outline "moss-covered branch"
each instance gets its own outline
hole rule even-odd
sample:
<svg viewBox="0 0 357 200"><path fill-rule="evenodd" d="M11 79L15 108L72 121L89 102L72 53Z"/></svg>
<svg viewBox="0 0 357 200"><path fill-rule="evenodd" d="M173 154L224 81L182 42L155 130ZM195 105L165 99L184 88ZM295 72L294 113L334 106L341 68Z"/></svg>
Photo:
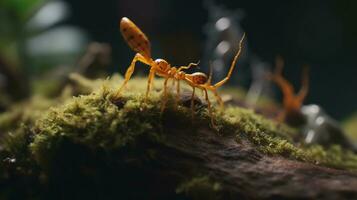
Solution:
<svg viewBox="0 0 357 200"><path fill-rule="evenodd" d="M5 128L11 131L3 138L1 156L2 161L0 183L9 185L6 190L1 192L4 197L21 197L52 198L122 199L206 199L207 195L213 199L262 198L284 197L309 198L323 197L327 194L344 195L345 190L356 197L357 179L355 173L344 170L329 169L324 166L353 170L357 169L357 156L336 145L327 150L319 146L304 147L298 141L298 132L282 124L277 123L255 114L250 110L229 105L225 110L215 109L214 114L219 131L210 128L210 120L204 103L196 104L195 121L191 120L191 111L183 101L176 108L171 98L166 111L160 112L160 91L153 91L147 103L143 98L146 80L132 80L130 85L119 101L112 102L111 97L118 83L110 80L93 84L79 77L93 92L87 95L72 98L62 105L50 108L25 123L17 123L15 128ZM24 188L23 182L33 184L36 194L26 191L21 195L10 188ZM300 193L317 185L319 188L307 193ZM11 115L3 114L0 119L4 120ZM330 183L323 180L338 180ZM342 185L342 180L349 180ZM22 116L24 121L29 118Z"/></svg>

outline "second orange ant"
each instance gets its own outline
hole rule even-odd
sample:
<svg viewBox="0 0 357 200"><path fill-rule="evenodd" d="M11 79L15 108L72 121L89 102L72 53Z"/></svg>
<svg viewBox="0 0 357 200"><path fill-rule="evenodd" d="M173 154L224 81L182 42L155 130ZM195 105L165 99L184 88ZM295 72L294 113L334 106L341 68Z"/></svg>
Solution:
<svg viewBox="0 0 357 200"><path fill-rule="evenodd" d="M212 126L214 126L213 115L212 116L211 104L208 97L207 90L212 91L219 103L223 106L223 102L217 92L217 88L221 87L225 83L229 80L232 74L234 67L241 52L244 35L243 36L239 43L239 48L237 53L234 58L229 70L228 74L224 79L213 85L211 83L211 74L208 78L206 74L199 72L188 74L183 71L199 64L197 63L191 63L187 66L175 67L171 66L168 62L163 59L157 59L154 61L151 56L151 52L150 43L147 37L132 21L125 17L123 17L120 22L120 30L129 47L136 52L136 54L126 72L124 78L124 82L113 97L115 98L119 98L122 91L131 77L134 71L136 62L140 61L145 64L150 66L147 89L146 91L145 100L147 99L151 88L154 76L157 75L165 78L164 85L162 106L160 111L164 110L167 99L167 84L169 79L173 79L177 81L177 86L176 103L178 101L180 90L180 80L182 80L189 84L193 89L191 104L191 108L193 113L193 98L195 94L195 88L198 88L204 91L206 100L208 104L208 108L211 119Z"/></svg>

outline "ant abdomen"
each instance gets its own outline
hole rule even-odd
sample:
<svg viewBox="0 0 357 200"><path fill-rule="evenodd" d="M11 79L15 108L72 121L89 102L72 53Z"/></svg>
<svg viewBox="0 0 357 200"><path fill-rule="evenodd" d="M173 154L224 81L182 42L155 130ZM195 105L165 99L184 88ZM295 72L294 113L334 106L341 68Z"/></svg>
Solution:
<svg viewBox="0 0 357 200"><path fill-rule="evenodd" d="M141 54L142 55L146 58L151 58L151 52L150 43L147 37L132 21L125 17L123 17L120 22L120 30L125 40L130 47L132 49L136 52Z"/></svg>
<svg viewBox="0 0 357 200"><path fill-rule="evenodd" d="M205 84L208 80L208 79L207 75L201 72L194 72L196 73L188 74L187 75L191 81L195 83L195 84L199 84L200 85Z"/></svg>

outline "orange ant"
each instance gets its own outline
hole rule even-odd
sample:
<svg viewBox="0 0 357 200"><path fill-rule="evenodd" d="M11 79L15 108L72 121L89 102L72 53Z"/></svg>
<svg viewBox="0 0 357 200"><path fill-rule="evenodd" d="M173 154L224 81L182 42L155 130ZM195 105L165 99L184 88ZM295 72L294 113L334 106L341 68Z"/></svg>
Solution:
<svg viewBox="0 0 357 200"><path fill-rule="evenodd" d="M274 74L268 74L268 78L277 84L280 88L283 94L283 105L284 111L279 114L278 119L280 121L285 120L289 124L294 125L298 125L304 122L304 120L300 110L304 100L306 97L308 92L309 86L308 72L308 68L304 67L302 78L302 86L299 92L295 95L294 89L291 83L282 76L282 72L284 65L284 61L279 55L276 59L276 68Z"/></svg>
<svg viewBox="0 0 357 200"><path fill-rule="evenodd" d="M190 74L188 74L182 71L198 65L198 63L191 63L187 66L175 67L171 66L168 62L162 59L157 59L154 61L151 56L150 42L146 36L132 21L125 17L123 17L120 22L120 29L124 38L132 50L137 52L126 72L124 77L124 81L122 85L114 96L114 98L118 98L121 92L133 74L136 62L139 61L150 66L150 70L145 98L145 101L148 97L155 74L165 78L164 85L162 106L161 107L161 112L164 110L167 99L167 83L170 78L177 81L176 103L178 101L180 90L180 80L182 80L189 84L193 89L191 101L191 108L193 114L193 101L195 93L195 87L203 90L205 94L205 98L208 104L209 113L211 117L211 124L214 126L211 108L211 104L208 97L207 90L212 91L220 104L223 106L223 102L217 92L217 88L221 87L225 83L230 79L237 60L241 52L242 44L245 34L243 36L239 43L239 49L234 58L227 76L222 80L214 85L211 85L211 72L209 77L205 74L201 72L197 72Z"/></svg>
<svg viewBox="0 0 357 200"><path fill-rule="evenodd" d="M137 52L126 72L124 77L124 81L122 85L119 89L114 96L114 98L119 98L121 92L128 82L132 75L135 69L135 64L139 61L145 64L150 66L150 70L148 78L148 83L145 98L146 99L148 98L152 83L155 74L162 77L169 78L175 78L174 75L181 77L181 71L198 65L198 63L191 63L187 66L182 66L178 68L169 66L171 65L168 62L162 59L157 59L154 61L151 56L150 42L147 37L131 20L126 17L123 17L120 22L120 30L125 40L131 49ZM165 80L165 85L167 84L167 80Z"/></svg>

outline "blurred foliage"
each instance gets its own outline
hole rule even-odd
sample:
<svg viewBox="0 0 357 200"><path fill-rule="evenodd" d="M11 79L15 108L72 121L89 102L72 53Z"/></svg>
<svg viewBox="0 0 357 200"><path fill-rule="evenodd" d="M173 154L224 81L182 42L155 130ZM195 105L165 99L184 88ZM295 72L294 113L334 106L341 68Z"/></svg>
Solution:
<svg viewBox="0 0 357 200"><path fill-rule="evenodd" d="M28 79L26 73L25 65L24 61L26 60L25 43L27 35L25 25L31 17L45 2L45 0L2 0L0 3L0 65L0 74L6 77L6 82L3 82L1 86L3 89L0 99L20 99L27 96L29 94L28 83ZM5 105L7 104L0 104L0 107Z"/></svg>
<svg viewBox="0 0 357 200"><path fill-rule="evenodd" d="M17 21L21 23L21 22L25 22L34 12L34 11L42 5L47 0L3 0L0 4L2 9L1 10L7 9L5 10L10 13L10 14L13 18L12 19Z"/></svg>
<svg viewBox="0 0 357 200"><path fill-rule="evenodd" d="M1 26L0 27L0 53L8 54L9 52L14 50L14 43L17 43L19 39L19 35L24 34L25 30L24 31L24 26L31 17L47 0L2 0L0 3L0 22Z"/></svg>
<svg viewBox="0 0 357 200"><path fill-rule="evenodd" d="M355 112L355 113L345 120L343 121L342 125L348 136L355 142L357 142L357 112Z"/></svg>
<svg viewBox="0 0 357 200"><path fill-rule="evenodd" d="M0 83L0 110L4 110L5 107L9 107L8 102L20 100L30 96L31 92L43 91L47 88L58 93L54 88L63 86L66 75L74 68L72 67L84 50L85 45L87 45L87 38L84 32L76 27L63 25L59 24L64 21L69 15L69 7L66 2L59 0L54 1L42 0L2 0L0 3L0 76L4 79Z"/></svg>

